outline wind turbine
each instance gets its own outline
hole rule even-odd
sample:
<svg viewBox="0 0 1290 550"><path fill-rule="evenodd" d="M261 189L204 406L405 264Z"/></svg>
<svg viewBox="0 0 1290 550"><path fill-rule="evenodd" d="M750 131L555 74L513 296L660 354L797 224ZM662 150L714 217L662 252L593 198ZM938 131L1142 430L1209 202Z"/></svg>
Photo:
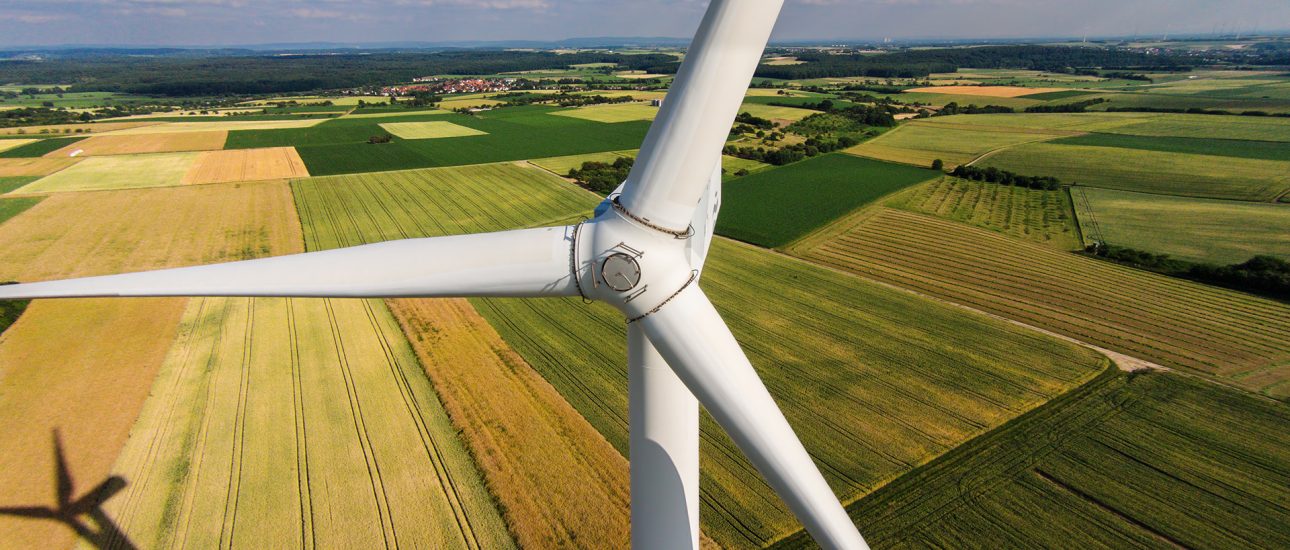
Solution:
<svg viewBox="0 0 1290 550"><path fill-rule="evenodd" d="M572 226L393 241L333 250L220 264L0 287L0 299L126 296L426 297L581 297L613 304L627 317L629 382L632 543L635 548L698 548L699 403L703 404L817 541L826 548L867 548L866 544L775 403L727 326L701 290L699 280L720 205L720 153L784 0L712 0L671 89L649 131L627 180L595 209L595 218Z"/></svg>

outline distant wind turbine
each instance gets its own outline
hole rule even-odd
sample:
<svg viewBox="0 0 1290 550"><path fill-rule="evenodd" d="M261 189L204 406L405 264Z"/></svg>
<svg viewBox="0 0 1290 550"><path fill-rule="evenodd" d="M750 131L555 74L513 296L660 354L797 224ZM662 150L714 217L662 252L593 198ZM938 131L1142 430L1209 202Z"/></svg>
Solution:
<svg viewBox="0 0 1290 550"><path fill-rule="evenodd" d="M647 135L627 180L595 209L595 218L573 226L406 240L231 263L0 287L0 299L123 296L434 297L506 296L513 297L581 296L615 305L627 318L632 542L636 548L698 548L699 403L703 404L817 541L826 548L863 549L867 545L757 375L737 341L700 288L699 281L720 205L720 153L784 0L712 0L671 89Z"/></svg>

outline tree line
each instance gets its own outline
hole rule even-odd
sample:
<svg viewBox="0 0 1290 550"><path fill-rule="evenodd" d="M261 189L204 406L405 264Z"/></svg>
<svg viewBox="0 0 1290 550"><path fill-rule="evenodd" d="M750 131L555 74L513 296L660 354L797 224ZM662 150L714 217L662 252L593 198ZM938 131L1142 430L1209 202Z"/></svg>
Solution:
<svg viewBox="0 0 1290 550"><path fill-rule="evenodd" d="M1232 289L1265 296L1284 301L1290 300L1290 262L1273 256L1257 255L1244 262L1226 265L1190 261L1173 258L1166 254L1158 254L1105 243L1096 243L1085 248L1085 252L1089 255L1118 263L1169 275Z"/></svg>
<svg viewBox="0 0 1290 550"><path fill-rule="evenodd" d="M899 51L878 55L858 54L834 54L823 52L795 52L795 58L806 63L791 65L760 65L756 73L757 77L787 79L863 76L883 78L918 78L934 73L955 72L959 67L1039 70L1051 72L1073 72L1080 68L1175 70L1190 69L1187 59L1170 55L1150 55L1121 49L1030 45L966 47Z"/></svg>
<svg viewBox="0 0 1290 550"><path fill-rule="evenodd" d="M1057 190L1061 184L1060 180L1051 176L1026 176L993 167L980 168L975 166L959 165L949 174L956 177L973 180L1034 189ZM938 159L933 164L934 169L940 160Z"/></svg>

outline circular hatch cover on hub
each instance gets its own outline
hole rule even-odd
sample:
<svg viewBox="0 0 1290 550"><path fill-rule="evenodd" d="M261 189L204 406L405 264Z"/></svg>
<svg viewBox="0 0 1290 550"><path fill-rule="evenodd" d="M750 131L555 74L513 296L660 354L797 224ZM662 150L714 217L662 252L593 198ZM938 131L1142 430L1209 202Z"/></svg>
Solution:
<svg viewBox="0 0 1290 550"><path fill-rule="evenodd" d="M619 292L630 290L636 286L640 280L641 274L639 265L632 256L622 253L616 253L609 256L602 262L601 275L606 285Z"/></svg>

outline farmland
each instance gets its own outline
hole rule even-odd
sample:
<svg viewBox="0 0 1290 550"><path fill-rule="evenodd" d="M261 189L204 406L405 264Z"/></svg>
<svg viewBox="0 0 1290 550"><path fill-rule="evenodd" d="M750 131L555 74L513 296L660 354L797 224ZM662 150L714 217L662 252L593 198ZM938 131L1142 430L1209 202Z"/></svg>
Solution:
<svg viewBox="0 0 1290 550"><path fill-rule="evenodd" d="M426 121L422 122L395 122L381 123L380 127L394 135L404 139L427 139L446 138L478 135L482 135L486 133L475 129L462 126L445 121Z"/></svg>
<svg viewBox="0 0 1290 550"><path fill-rule="evenodd" d="M181 180L181 184L202 184L306 177L310 174L294 148L288 147L275 148L245 149L204 152L198 156Z"/></svg>
<svg viewBox="0 0 1290 550"><path fill-rule="evenodd" d="M77 155L95 156L100 155L122 155L129 154L216 150L223 148L227 135L225 131L167 133L132 135L97 135L70 144L60 149L46 153L46 157L65 157Z"/></svg>
<svg viewBox="0 0 1290 550"><path fill-rule="evenodd" d="M10 176L8 177L0 177L0 195L21 187L40 178L36 176Z"/></svg>
<svg viewBox="0 0 1290 550"><path fill-rule="evenodd" d="M300 232L287 185L273 183L135 190L104 193L68 193L52 195L21 215L0 225L0 280L27 281L131 271L251 258L284 251L299 250ZM74 223L70 220L90 220L94 223Z"/></svg>
<svg viewBox="0 0 1290 550"><path fill-rule="evenodd" d="M422 543L437 547L504 548L512 545L481 481L394 319L379 300L193 299L146 406L114 471L135 482L107 508L130 539L142 547L186 546L196 541L221 541L228 545L327 547L363 545L378 541L394 547Z"/></svg>
<svg viewBox="0 0 1290 550"><path fill-rule="evenodd" d="M1109 132L1148 136L1208 138L1241 140L1290 142L1290 119L1280 118L1176 114L1154 116L1139 122L1105 130Z"/></svg>
<svg viewBox="0 0 1290 550"><path fill-rule="evenodd" d="M794 252L819 263L980 309L1170 367L1186 370L1227 384L1281 398L1290 397L1290 305L1097 261L954 222L897 210L881 209L852 216L815 238L796 247Z"/></svg>
<svg viewBox="0 0 1290 550"><path fill-rule="evenodd" d="M41 197L22 197L14 198L0 199L0 224L20 214L40 202Z"/></svg>
<svg viewBox="0 0 1290 550"><path fill-rule="evenodd" d="M54 173L77 163L79 159L47 158L0 158L0 177L29 176L43 176Z"/></svg>
<svg viewBox="0 0 1290 550"><path fill-rule="evenodd" d="M71 134L75 132L92 133L102 133L154 125L157 121L129 121L127 122L97 122L85 124L72 124L14 127L0 128L0 135L19 135L39 137L51 136L61 134Z"/></svg>
<svg viewBox="0 0 1290 550"><path fill-rule="evenodd" d="M14 149L23 146L38 142L41 140L33 139L5 139L0 141L0 153Z"/></svg>
<svg viewBox="0 0 1290 550"><path fill-rule="evenodd" d="M86 139L85 137L67 137L65 138L52 138L32 140L18 139L0 140L0 158L29 158L40 157L74 143ZM19 146L6 148L9 143L17 143Z"/></svg>
<svg viewBox="0 0 1290 550"><path fill-rule="evenodd" d="M559 175L566 176L571 170L579 168L586 162L598 162L611 163L621 157L635 157L636 150L628 151L607 152L565 156L530 160L530 163Z"/></svg>
<svg viewBox="0 0 1290 550"><path fill-rule="evenodd" d="M18 189L16 193L50 193L74 191L97 191L172 186L181 184L184 176L200 153L191 152L137 155L119 155L85 158L73 165ZM52 158L43 160L65 160Z"/></svg>
<svg viewBox="0 0 1290 550"><path fill-rule="evenodd" d="M231 120L197 121L136 123L129 127L113 130L110 135L135 135L165 133L176 133L265 130L306 128L314 126L328 119L316 118L303 119L296 117L286 120Z"/></svg>
<svg viewBox="0 0 1290 550"><path fill-rule="evenodd" d="M1003 150L982 160L981 166L991 166L1027 175L1045 175L1057 177L1063 181L1121 190L1200 197L1241 200L1270 201L1290 188L1290 161L1279 161L1114 148L1032 143Z"/></svg>
<svg viewBox="0 0 1290 550"><path fill-rule="evenodd" d="M764 380L839 495L849 502L916 465L1094 376L1103 364L1100 357L1081 348L1013 327L744 245L716 239L702 285L745 348ZM566 397L621 452L627 454L627 414L622 317L605 306L586 306L575 300L487 300L472 300L478 310L519 353ZM703 529L717 542L732 548L763 544L797 528L795 522L721 430L705 417L703 427Z"/></svg>
<svg viewBox="0 0 1290 550"><path fill-rule="evenodd" d="M782 246L877 198L915 183L935 177L932 171L891 164L834 153L750 175L730 182L723 194L723 206L717 229L722 235L770 247Z"/></svg>
<svg viewBox="0 0 1290 550"><path fill-rule="evenodd" d="M1286 161L1290 161L1290 142L1184 137L1148 136L1102 133L1092 133L1087 135L1059 139L1052 143L1066 145L1080 145L1100 147L1114 147L1155 151Z"/></svg>
<svg viewBox="0 0 1290 550"><path fill-rule="evenodd" d="M1018 128L978 127L954 127L916 122L906 124L894 130L846 150L849 154L921 166L930 166L934 159L942 159L947 166L966 164L987 153L1010 146L1053 139L1070 134L1060 131L1039 132Z"/></svg>
<svg viewBox="0 0 1290 550"><path fill-rule="evenodd" d="M417 353L449 415L477 463L490 490L506 512L506 521L521 547L542 548L576 545L581 541L594 541L598 546L625 547L630 542L628 462L560 394L500 338L496 331L464 300L390 300L390 306Z"/></svg>
<svg viewBox="0 0 1290 550"><path fill-rule="evenodd" d="M624 103L622 104L600 105L587 106L554 112L554 115L571 117L591 121L607 123L612 123L645 120L652 120L658 112L659 108L644 104L634 103Z"/></svg>
<svg viewBox="0 0 1290 550"><path fill-rule="evenodd" d="M1096 188L1081 188L1078 192L1088 199L1080 202L1080 220L1095 220L1100 239L1111 244L1161 253L1192 261L1225 264L1239 263L1261 254L1290 258L1290 208L1273 204L1152 195Z"/></svg>
<svg viewBox="0 0 1290 550"><path fill-rule="evenodd" d="M649 123L645 121L603 123L552 115L553 109L546 107L516 107L473 116L453 114L388 119L393 122L443 121L476 130L485 134L432 140L405 140L396 137L390 144L367 144L368 137L386 133L379 125L384 119L337 119L311 128L230 133L227 148L241 148L295 146L312 175L324 175L483 163L634 149L640 145Z"/></svg>
<svg viewBox="0 0 1290 550"><path fill-rule="evenodd" d="M807 109L769 105L751 102L745 102L739 109L741 113L746 112L754 116L775 121L784 121L791 122L800 120L809 116L815 112Z"/></svg>
<svg viewBox="0 0 1290 550"><path fill-rule="evenodd" d="M849 507L850 513L874 547L920 547L955 546L965 540L994 540L1020 547L1276 547L1290 544L1290 514L1282 504L1290 478L1290 440L1283 428L1290 419L1288 407L1196 380L1164 372L1138 374L1108 373L1097 380L926 465ZM776 548L806 547L810 542L799 533Z"/></svg>
<svg viewBox="0 0 1290 550"><path fill-rule="evenodd" d="M1069 91L1062 88L1051 88L1008 86L967 86L949 85L947 86L937 86L907 89L904 93L922 93L979 96L992 99L997 98L1007 98L1026 97L1030 99L1032 95Z"/></svg>
<svg viewBox="0 0 1290 550"><path fill-rule="evenodd" d="M1066 190L1053 191L1001 185L950 177L943 177L913 189L887 202L894 206L958 221L1040 243L1047 243L1060 249L1071 250L1081 248L1082 244L1070 198Z"/></svg>

